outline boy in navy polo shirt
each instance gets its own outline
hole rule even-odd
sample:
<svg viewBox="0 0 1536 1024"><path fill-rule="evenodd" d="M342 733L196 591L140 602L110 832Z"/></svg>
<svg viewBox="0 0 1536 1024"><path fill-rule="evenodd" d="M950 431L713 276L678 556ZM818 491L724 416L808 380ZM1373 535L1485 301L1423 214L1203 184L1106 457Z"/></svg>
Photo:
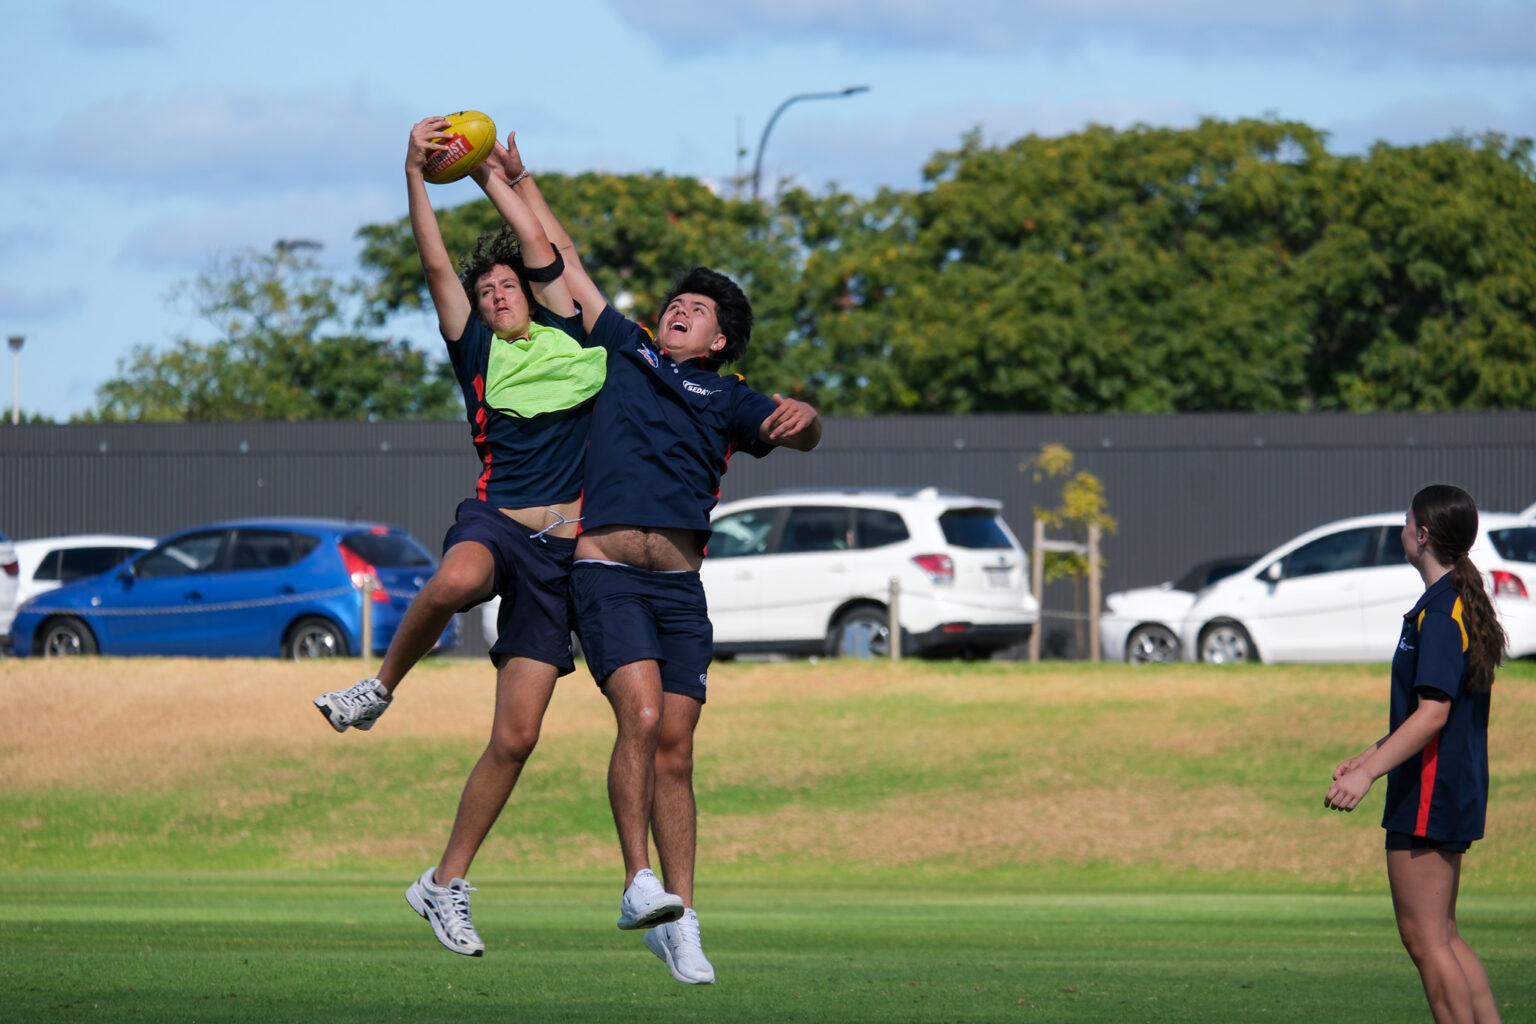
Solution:
<svg viewBox="0 0 1536 1024"><path fill-rule="evenodd" d="M458 953L479 957L485 948L472 925L465 876L479 847L506 803L536 740L558 676L574 671L569 642L568 583L582 488L582 463L595 397L606 373L603 353L579 344L583 329L561 271L561 262L533 212L513 193L505 175L492 173L506 156L500 146L474 176L512 230L481 237L461 277L449 257L426 191L424 167L430 152L443 149L445 118L426 118L412 128L406 166L410 222L440 329L458 379L480 467L473 496L460 503L437 571L412 601L375 677L314 700L335 730L372 728L405 675L434 645L453 614L501 594L499 637L489 653L498 670L491 739L465 784L444 856L407 888L407 902L430 923L441 944Z"/></svg>
<svg viewBox="0 0 1536 1024"><path fill-rule="evenodd" d="M820 440L820 418L807 403L756 392L738 375L720 375L718 367L746 353L753 311L740 288L724 275L699 267L681 279L665 303L655 337L611 308L582 268L574 247L511 147L513 162L506 168L566 261L565 278L580 308L590 343L608 350L608 375L593 415L593 439L586 459L583 522L571 584L576 625L589 667L615 712L618 732L609 767L608 788L626 870L619 928L650 928L644 941L680 982L712 984L715 971L703 953L692 899L696 830L692 772L692 738L705 698L712 634L699 573L722 472L738 450L759 457L780 446L809 451ZM665 890L648 867L648 832L653 829L666 885Z"/></svg>

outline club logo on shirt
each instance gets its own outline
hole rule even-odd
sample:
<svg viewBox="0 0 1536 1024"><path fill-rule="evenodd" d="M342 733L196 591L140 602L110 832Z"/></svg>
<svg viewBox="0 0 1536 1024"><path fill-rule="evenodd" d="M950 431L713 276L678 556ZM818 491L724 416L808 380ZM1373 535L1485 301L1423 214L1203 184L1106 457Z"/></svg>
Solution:
<svg viewBox="0 0 1536 1024"><path fill-rule="evenodd" d="M707 389L702 386L689 381L683 381L682 385L685 390L691 393L703 396L708 396L715 393L720 389Z"/></svg>
<svg viewBox="0 0 1536 1024"><path fill-rule="evenodd" d="M655 352L645 346L641 346L637 350L653 368L659 368L659 359Z"/></svg>
<svg viewBox="0 0 1536 1024"><path fill-rule="evenodd" d="M1409 643L1408 638L1405 636L1400 638L1398 649L1407 652L1411 652L1415 649L1413 645Z"/></svg>

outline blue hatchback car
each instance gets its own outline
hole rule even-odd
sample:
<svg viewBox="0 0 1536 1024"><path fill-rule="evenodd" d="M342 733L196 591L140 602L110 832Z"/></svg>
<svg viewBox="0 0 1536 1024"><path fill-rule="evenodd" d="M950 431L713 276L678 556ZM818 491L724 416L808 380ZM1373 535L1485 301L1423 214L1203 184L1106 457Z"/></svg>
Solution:
<svg viewBox="0 0 1536 1024"><path fill-rule="evenodd" d="M368 606L373 653L384 652L410 602L436 568L436 560L408 532L389 525L322 519L262 518L215 523L175 533L108 573L74 582L35 598L17 610L11 633L12 654L52 657L79 654L307 658L357 655L361 651L364 602ZM438 647L453 646L457 626L451 622Z"/></svg>

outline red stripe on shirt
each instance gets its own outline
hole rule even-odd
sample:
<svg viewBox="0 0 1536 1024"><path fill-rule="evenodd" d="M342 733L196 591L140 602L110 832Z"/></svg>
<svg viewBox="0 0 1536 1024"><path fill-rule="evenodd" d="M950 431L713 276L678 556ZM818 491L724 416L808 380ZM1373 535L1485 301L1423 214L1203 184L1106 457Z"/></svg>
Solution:
<svg viewBox="0 0 1536 1024"><path fill-rule="evenodd" d="M1419 803L1414 835L1419 836L1426 836L1438 763L1439 733L1428 741L1422 752L1421 758Z"/></svg>
<svg viewBox="0 0 1536 1024"><path fill-rule="evenodd" d="M476 497L481 500L486 500L488 482L491 477L493 456L491 446L486 443L488 416L484 403L485 387L485 378L478 374L474 379L474 385L479 406L475 418L476 432L474 441L482 456L482 471L476 481Z"/></svg>

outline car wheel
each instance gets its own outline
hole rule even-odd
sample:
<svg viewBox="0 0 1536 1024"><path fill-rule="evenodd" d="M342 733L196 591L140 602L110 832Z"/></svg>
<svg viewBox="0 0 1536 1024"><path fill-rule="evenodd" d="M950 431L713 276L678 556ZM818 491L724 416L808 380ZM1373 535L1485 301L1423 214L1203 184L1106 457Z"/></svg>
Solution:
<svg viewBox="0 0 1536 1024"><path fill-rule="evenodd" d="M828 639L827 650L830 657L879 658L888 657L890 652L890 635L887 612L878 606L867 605L853 608L839 616L831 628Z"/></svg>
<svg viewBox="0 0 1536 1024"><path fill-rule="evenodd" d="M300 620L291 627L284 642L283 656L295 660L303 660L315 658L344 657L350 655L346 639L339 627L326 618L308 617Z"/></svg>
<svg viewBox="0 0 1536 1024"><path fill-rule="evenodd" d="M1140 626L1133 630L1128 638L1125 651L1126 661L1133 664L1151 664L1174 663L1180 661L1180 643L1178 637L1166 626L1154 623Z"/></svg>
<svg viewBox="0 0 1536 1024"><path fill-rule="evenodd" d="M66 617L48 621L42 631L37 651L44 657L62 657L97 654L98 647L93 634L82 620L72 617Z"/></svg>
<svg viewBox="0 0 1536 1024"><path fill-rule="evenodd" d="M1199 641L1199 656L1201 661L1217 664L1236 664L1260 661L1249 633L1237 622L1229 620L1218 620L1209 624L1201 631Z"/></svg>

